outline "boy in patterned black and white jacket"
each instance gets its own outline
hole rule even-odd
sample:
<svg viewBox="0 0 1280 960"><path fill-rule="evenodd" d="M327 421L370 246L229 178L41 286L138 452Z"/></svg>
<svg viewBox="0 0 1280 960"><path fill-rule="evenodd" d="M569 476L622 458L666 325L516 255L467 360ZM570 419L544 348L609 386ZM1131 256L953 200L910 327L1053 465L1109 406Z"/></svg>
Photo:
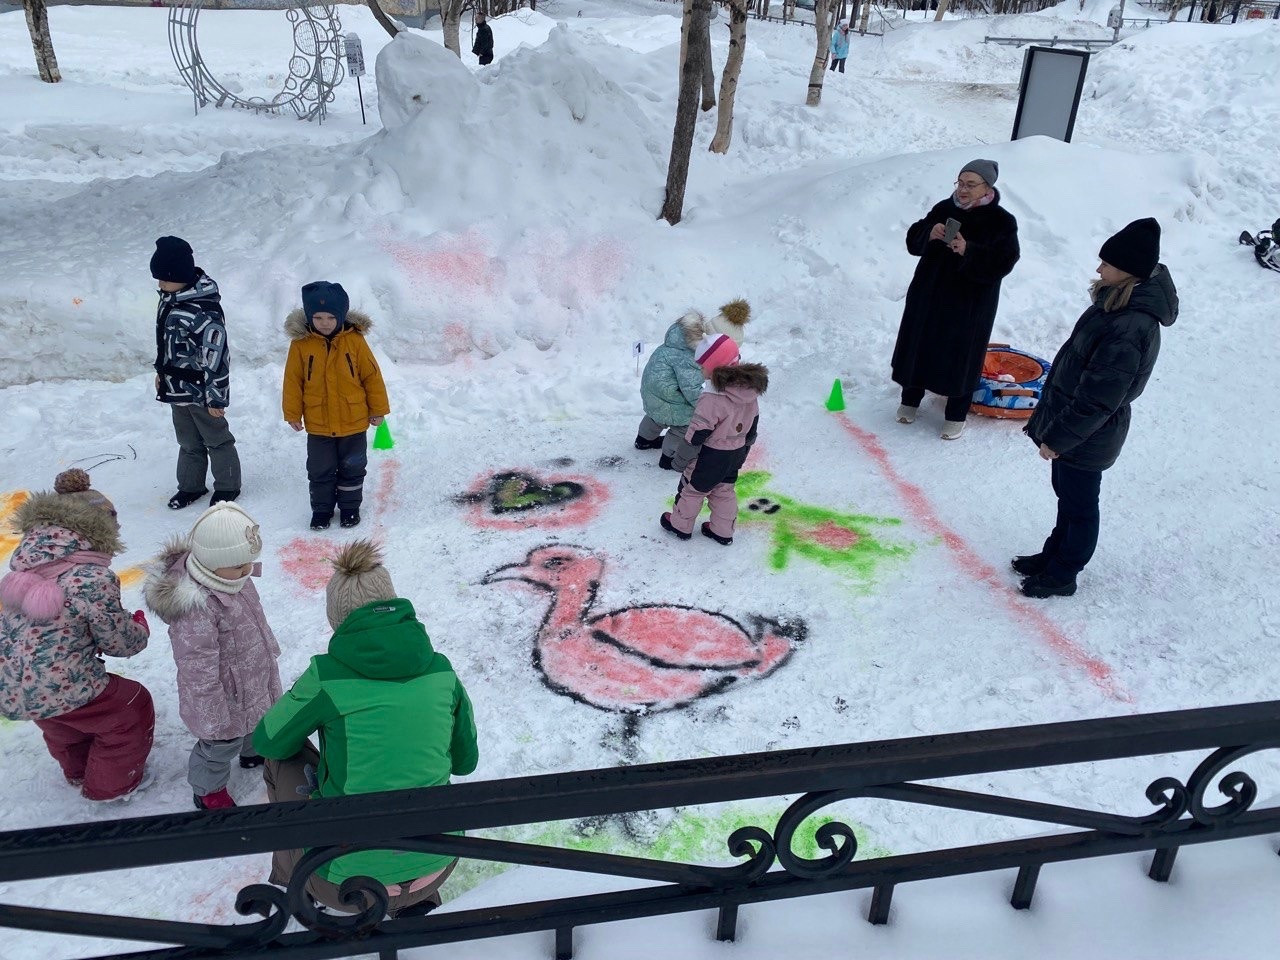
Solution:
<svg viewBox="0 0 1280 960"><path fill-rule="evenodd" d="M170 405L176 438L180 447L177 466L178 490L167 503L171 509L183 509L207 493L206 473L211 465L215 489L210 503L236 500L241 490L240 465L233 436L224 415L229 402L229 354L225 322L217 284L195 265L191 246L178 237L160 237L150 265L160 293L156 322L156 400Z"/></svg>

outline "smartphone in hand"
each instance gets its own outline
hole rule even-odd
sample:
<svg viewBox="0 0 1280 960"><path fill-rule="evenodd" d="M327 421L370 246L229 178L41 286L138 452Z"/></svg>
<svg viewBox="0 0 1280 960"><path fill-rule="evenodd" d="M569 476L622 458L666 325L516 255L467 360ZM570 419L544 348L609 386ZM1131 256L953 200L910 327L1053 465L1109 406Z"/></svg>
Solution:
<svg viewBox="0 0 1280 960"><path fill-rule="evenodd" d="M943 243L949 246L958 233L961 225L959 221L953 218L946 219Z"/></svg>

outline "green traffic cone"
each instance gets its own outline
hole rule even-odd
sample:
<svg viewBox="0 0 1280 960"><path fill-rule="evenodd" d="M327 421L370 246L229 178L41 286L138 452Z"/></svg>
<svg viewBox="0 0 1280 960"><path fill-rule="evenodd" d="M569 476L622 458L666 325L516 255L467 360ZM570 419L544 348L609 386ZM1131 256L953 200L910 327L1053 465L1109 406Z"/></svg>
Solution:
<svg viewBox="0 0 1280 960"><path fill-rule="evenodd" d="M394 446L394 442L387 422L385 419L377 427L373 444L374 450L391 450Z"/></svg>
<svg viewBox="0 0 1280 960"><path fill-rule="evenodd" d="M828 398L825 405L827 410L833 412L837 412L845 410L845 404L843 396L842 383L838 377L834 381Z"/></svg>

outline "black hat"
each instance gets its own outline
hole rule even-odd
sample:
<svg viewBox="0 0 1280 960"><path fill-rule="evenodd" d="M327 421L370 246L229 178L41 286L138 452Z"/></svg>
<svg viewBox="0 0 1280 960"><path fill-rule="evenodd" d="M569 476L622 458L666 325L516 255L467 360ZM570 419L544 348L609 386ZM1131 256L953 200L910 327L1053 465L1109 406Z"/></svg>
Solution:
<svg viewBox="0 0 1280 960"><path fill-rule="evenodd" d="M1103 244L1099 254L1101 261L1145 281L1152 275L1159 261L1160 224L1153 218L1144 218L1130 223Z"/></svg>
<svg viewBox="0 0 1280 960"><path fill-rule="evenodd" d="M152 276L159 281L180 282L189 285L196 283L197 274L192 247L183 239L172 236L164 236L156 240L156 250L151 259L150 264Z"/></svg>
<svg viewBox="0 0 1280 960"><path fill-rule="evenodd" d="M324 281L316 281L303 286L301 292L304 313L309 325L315 313L322 312L332 313L338 320L339 328L345 323L349 308L349 296L339 283Z"/></svg>

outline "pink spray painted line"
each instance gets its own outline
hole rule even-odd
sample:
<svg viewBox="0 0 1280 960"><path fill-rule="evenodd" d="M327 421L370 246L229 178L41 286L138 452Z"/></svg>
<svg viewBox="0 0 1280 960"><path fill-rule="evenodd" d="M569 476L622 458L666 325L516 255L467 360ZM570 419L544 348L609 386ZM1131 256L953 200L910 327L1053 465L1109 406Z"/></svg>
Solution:
<svg viewBox="0 0 1280 960"><path fill-rule="evenodd" d="M856 425L842 412L834 416L845 431L854 438L905 502L917 523L941 539L962 571L990 588L1016 620L1036 633L1055 653L1072 666L1083 670L1097 687L1112 698L1124 702L1132 702L1132 697L1115 682L1110 665L1089 653L1072 640L1048 617L1016 594L992 566L981 558L965 539L943 522L923 491L900 474L876 435Z"/></svg>

